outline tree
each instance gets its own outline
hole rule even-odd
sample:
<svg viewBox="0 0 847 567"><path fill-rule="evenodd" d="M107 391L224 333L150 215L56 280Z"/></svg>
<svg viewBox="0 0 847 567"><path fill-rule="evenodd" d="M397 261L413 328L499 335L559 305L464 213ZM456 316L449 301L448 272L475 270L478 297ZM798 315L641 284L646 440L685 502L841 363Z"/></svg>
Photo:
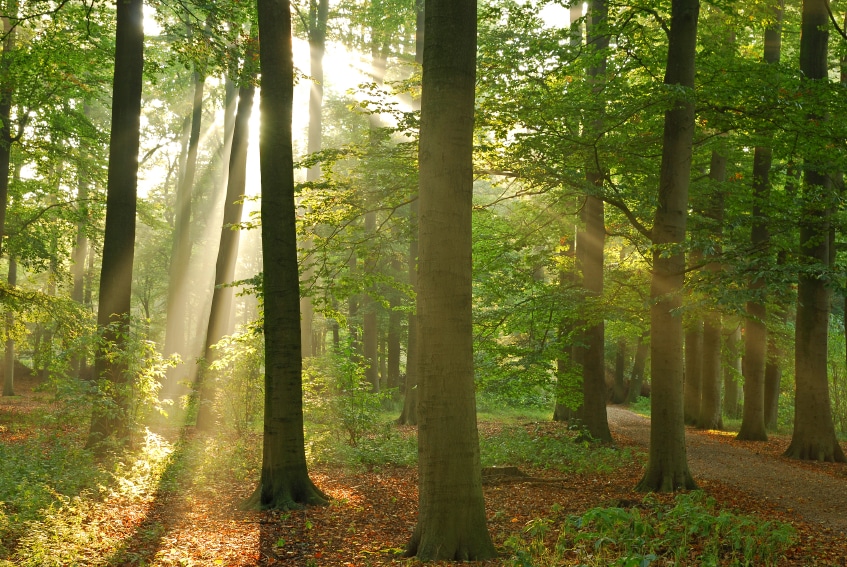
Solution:
<svg viewBox="0 0 847 567"><path fill-rule="evenodd" d="M234 279L240 236L239 224L241 220L246 180L247 156L249 137L249 123L252 113L255 88L255 75L247 70L241 78L238 93L238 105L235 118L229 162L229 169L215 273L215 284L206 335L203 356L206 369L213 364L216 357L213 347L226 335L232 308L232 293L229 287ZM198 378L199 397L200 403L198 408L197 425L199 429L211 430L213 426L213 415L212 406L214 398L209 378L205 373ZM255 53L248 49L247 60L249 66Z"/></svg>
<svg viewBox="0 0 847 567"><path fill-rule="evenodd" d="M800 223L800 249L801 269L799 277L795 334L795 414L792 440L784 455L792 458L836 462L846 462L845 455L836 438L830 402L827 363L830 295L824 275L830 260L830 229L831 209L833 200L832 177L825 168L825 158L812 154L804 158L804 177ZM803 4L800 49L800 68L807 88L816 82L826 82L828 75L828 47L829 9L827 0L804 0ZM826 119L820 112L810 114L808 119L816 124Z"/></svg>
<svg viewBox="0 0 847 567"><path fill-rule="evenodd" d="M473 174L472 162L477 20L476 0L427 0L425 11L425 22L419 160L419 270L417 303L419 354L418 434L419 438L419 508L417 525L405 553L423 560L484 560L497 555L487 529L482 489L473 375L471 225Z"/></svg>
<svg viewBox="0 0 847 567"><path fill-rule="evenodd" d="M116 46L112 103L112 118L107 187L106 219L102 259L97 323L104 331L104 343L120 350L124 346L131 305L131 288L134 251L138 161L143 63L143 0L128 0L117 4ZM97 445L110 436L116 436L119 440L126 435L123 412L126 404L122 388L126 381L125 368L119 357L113 358L102 345L95 354L95 375L113 386L95 402L88 442L89 446ZM109 407L115 403L119 411Z"/></svg>
<svg viewBox="0 0 847 567"><path fill-rule="evenodd" d="M674 86L679 94L673 98L673 106L665 112L664 134L657 207L652 233L654 250L651 290L651 373L652 379L651 406L652 422L647 470L637 486L638 490L668 492L680 489L690 489L696 486L688 468L686 453L683 411L683 361L682 356L683 338L682 319L676 312L680 308L686 257L680 246L685 237L695 109L691 94L694 87L696 38L699 7L699 0L673 0L669 37L668 54L664 84Z"/></svg>
<svg viewBox="0 0 847 567"><path fill-rule="evenodd" d="M265 403L262 465L260 483L247 505L262 509L286 509L305 504L325 504L328 498L313 484L308 475L304 442L299 278L297 262L296 223L292 137L292 113L294 74L290 8L288 0L258 0L259 49L261 76L260 166L262 183L261 215L262 219L263 270L262 287L264 303L265 375Z"/></svg>

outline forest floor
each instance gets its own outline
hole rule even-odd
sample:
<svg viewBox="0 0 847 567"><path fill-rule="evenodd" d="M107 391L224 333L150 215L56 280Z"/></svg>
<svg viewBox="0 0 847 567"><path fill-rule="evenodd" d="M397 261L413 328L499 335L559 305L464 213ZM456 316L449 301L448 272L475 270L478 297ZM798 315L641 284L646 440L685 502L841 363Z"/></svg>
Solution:
<svg viewBox="0 0 847 567"><path fill-rule="evenodd" d="M416 522L417 472L413 466L384 466L354 469L317 466L310 471L314 482L332 498L330 505L286 512L249 512L238 509L254 488L255 479L211 474L200 476L187 466L173 472L168 489L163 488L132 497L125 493L84 509L78 529L97 532L87 558L70 563L56 557L43 565L232 566L282 566L303 567L338 566L419 565L401 555ZM757 518L791 523L799 537L779 565L847 565L847 466L790 461L781 456L790 439L776 435L766 443L737 442L727 432L687 430L689 465L700 487L718 503L718 507ZM609 472L568 473L516 463L527 476L496 479L484 484L489 530L498 549L508 558L509 541L526 538L528 522L536 518L579 514L598 506L625 507L641 501L645 495L632 491L643 472L650 421L621 407L609 406L609 420L616 444L637 457L620 460L626 464ZM32 407L26 393L10 402L0 400L0 419L5 420ZM549 422L528 421L519 425L540 434L554 434L562 425ZM17 431L14 436L4 435L0 425L0 443L15 443L35 432ZM495 434L503 425L495 421L480 423L481 437ZM531 565L506 558L483 563L487 566ZM103 541L112 542L107 556L96 551ZM0 559L0 565L14 565L27 558L17 554L10 563ZM661 502L672 502L672 495L656 495ZM413 435L413 428L401 428L404 435ZM187 446L198 436L189 433ZM258 435L247 442L259 444ZM660 560L653 565L672 565Z"/></svg>

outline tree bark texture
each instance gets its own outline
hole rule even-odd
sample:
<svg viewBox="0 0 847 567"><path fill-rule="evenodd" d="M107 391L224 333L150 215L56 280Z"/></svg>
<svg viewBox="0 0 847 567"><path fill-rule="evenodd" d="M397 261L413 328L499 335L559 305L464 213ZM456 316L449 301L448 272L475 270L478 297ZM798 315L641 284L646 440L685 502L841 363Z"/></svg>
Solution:
<svg viewBox="0 0 847 567"><path fill-rule="evenodd" d="M665 114L664 135L657 208L652 233L654 247L651 292L651 373L652 381L651 404L652 425L647 469L637 488L644 491L668 492L696 487L687 464L683 404L683 328L681 316L676 312L680 308L686 257L679 247L685 238L695 113L694 101L682 95ZM683 86L688 92L694 88L694 70L699 0L673 0L665 84Z"/></svg>
<svg viewBox="0 0 847 567"><path fill-rule="evenodd" d="M723 407L725 415L729 418L736 419L741 415L739 399L739 387L738 380L742 375L742 335L740 325L736 325L727 338L727 359L723 366L724 370L723 374L724 378L724 400Z"/></svg>
<svg viewBox="0 0 847 567"><path fill-rule="evenodd" d="M798 284L797 311L795 331L795 370L796 384L794 430L791 442L785 454L791 458L836 462L845 462L845 455L836 438L830 402L827 361L830 296L823 273L830 262L829 238L831 209L833 201L831 177L823 170L818 158L806 157L800 228L800 252L801 268ZM806 81L826 80L828 75L827 62L829 17L827 0L803 0L800 48L800 67ZM812 115L809 120L823 121L826 117Z"/></svg>
<svg viewBox="0 0 847 567"><path fill-rule="evenodd" d="M290 7L286 0L258 0L261 80L260 170L262 182L261 217L266 220L262 224L265 360L265 399L263 453L260 483L249 504L262 509L286 509L300 505L325 503L327 499L309 478L304 447L299 277L297 259L292 132L292 111L294 78Z"/></svg>
<svg viewBox="0 0 847 567"><path fill-rule="evenodd" d="M649 347L647 340L647 334L643 333L639 338L636 349L633 361L633 366L630 375L629 387L627 395L626 403L629 404L635 403L641 395L641 392Z"/></svg>
<svg viewBox="0 0 847 567"><path fill-rule="evenodd" d="M2 16L3 40L3 50L0 56L0 254L2 249L6 235L5 224L8 205L8 192L10 175L11 147L13 140L11 129L11 112L15 86L10 75L11 53L15 48L17 31L15 19L18 11L18 0L11 0L7 5L5 12Z"/></svg>
<svg viewBox="0 0 847 567"><path fill-rule="evenodd" d="M417 303L419 338L419 399L418 403L419 507L417 524L405 554L424 560L483 560L497 556L487 528L482 488L474 387L471 296L472 292L471 227L473 177L472 162L476 48L477 5L475 0L426 0L419 162L419 274Z"/></svg>

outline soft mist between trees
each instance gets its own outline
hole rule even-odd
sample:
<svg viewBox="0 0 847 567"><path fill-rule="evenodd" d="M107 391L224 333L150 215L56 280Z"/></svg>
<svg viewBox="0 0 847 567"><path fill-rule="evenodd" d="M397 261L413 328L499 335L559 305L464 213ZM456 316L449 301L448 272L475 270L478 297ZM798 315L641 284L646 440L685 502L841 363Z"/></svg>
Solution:
<svg viewBox="0 0 847 567"><path fill-rule="evenodd" d="M309 479L304 395L349 400L352 418L382 409L419 428L419 519L406 553L426 559L480 559L495 555L485 524L476 423L477 405L545 406L595 440L612 442L604 410L609 397L638 404L643 382L649 383L652 428L649 459L639 490L672 491L696 487L686 462L685 423L705 428L739 427L738 439L760 441L776 428L793 432L788 457L844 462L838 436L847 430L847 347L845 341L843 250L844 93L847 41L828 2L714 5L678 0L650 8L593 1L564 12L547 3L410 1L345 2L260 0L257 5L157 7L160 34L146 36L140 0L84 15L89 26L57 28L12 2L6 2L0 78L0 229L7 271L5 395L14 395L14 358L45 374L59 391L74 390L91 409L90 447L102 454L125 445L155 409L209 432L230 425L263 428L263 467L251 505L269 509L324 503L328 497ZM329 45L365 55L368 70L354 94L328 87L341 70L325 59ZM254 91L260 94L259 172L250 186L249 129ZM47 57L43 83L75 86L48 96L21 79ZM295 131L295 83L310 84L304 132ZM57 41L72 41L83 55L60 63ZM308 70L293 66L298 37L306 37ZM115 68L90 66L105 43ZM57 18L80 16L80 5L55 5ZM243 252L251 234L260 251ZM139 181L155 179L139 196Z"/></svg>

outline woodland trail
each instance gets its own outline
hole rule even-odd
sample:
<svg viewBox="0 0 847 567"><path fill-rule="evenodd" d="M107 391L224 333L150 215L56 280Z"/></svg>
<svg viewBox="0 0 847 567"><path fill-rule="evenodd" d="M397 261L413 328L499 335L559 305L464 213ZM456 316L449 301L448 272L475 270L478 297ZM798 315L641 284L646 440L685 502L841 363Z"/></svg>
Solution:
<svg viewBox="0 0 847 567"><path fill-rule="evenodd" d="M776 438L766 443L734 441L734 433L698 430L686 427L686 441L689 466L696 481L706 480L717 481L800 516L805 521L847 535L847 464L831 464L805 463L782 457L781 452L787 447L788 438ZM650 431L650 419L618 406L607 406L608 420L613 433L644 447L648 447Z"/></svg>

